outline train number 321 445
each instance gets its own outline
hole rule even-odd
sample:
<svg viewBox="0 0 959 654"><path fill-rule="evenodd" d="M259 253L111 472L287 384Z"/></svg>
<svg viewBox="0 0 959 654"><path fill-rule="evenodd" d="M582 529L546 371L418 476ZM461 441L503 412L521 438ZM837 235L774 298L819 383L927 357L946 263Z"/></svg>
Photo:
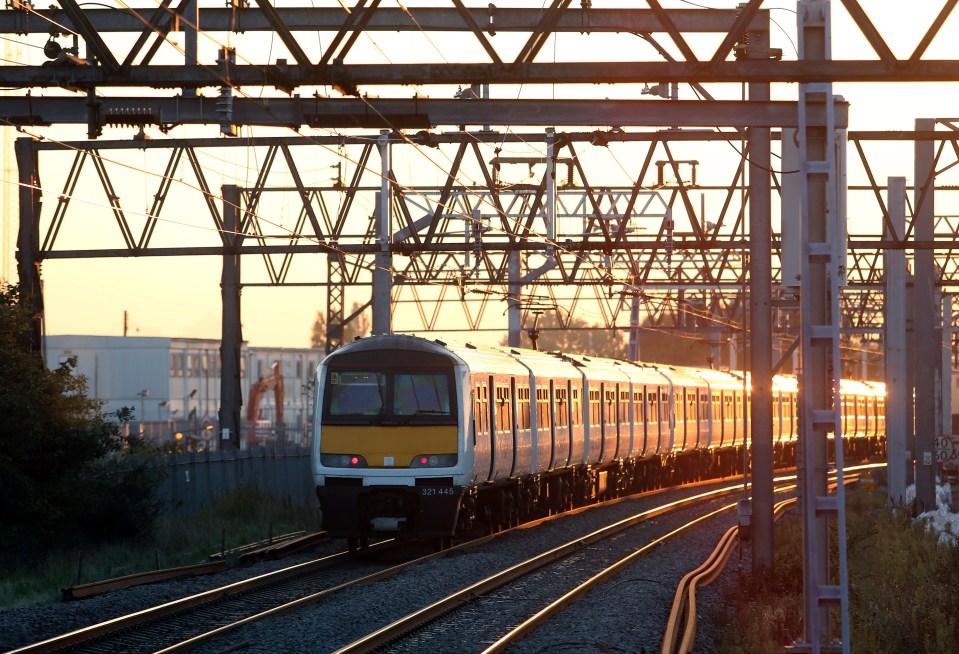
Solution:
<svg viewBox="0 0 959 654"><path fill-rule="evenodd" d="M422 496L445 495L455 495L455 490L451 487L422 487L420 490Z"/></svg>

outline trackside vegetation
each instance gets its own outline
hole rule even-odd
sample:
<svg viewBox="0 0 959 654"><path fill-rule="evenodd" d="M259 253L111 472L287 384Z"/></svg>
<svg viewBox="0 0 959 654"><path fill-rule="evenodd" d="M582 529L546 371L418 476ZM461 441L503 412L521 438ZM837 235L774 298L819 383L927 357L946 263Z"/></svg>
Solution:
<svg viewBox="0 0 959 654"><path fill-rule="evenodd" d="M61 548L50 553L38 566L10 565L5 572L0 573L0 609L59 601L62 589L70 586L139 573L161 568L177 567L205 562L212 554L297 531L317 531L320 523L318 505L300 506L281 501L252 489L237 489L205 509L187 516L164 515L157 519L151 529L130 538L73 549ZM238 555L231 556L227 551L227 564L233 564Z"/></svg>
<svg viewBox="0 0 959 654"><path fill-rule="evenodd" d="M914 522L908 510L888 510L883 493L858 489L847 497L847 535L850 599L851 651L863 654L914 652L949 654L959 651L959 614L956 610L956 590L959 586L959 545L927 529L923 524ZM715 650L721 654L763 654L782 650L784 645L791 644L802 634L802 535L799 515L794 511L782 519L776 528L776 572L763 590L753 591L747 578L740 578L726 590L724 606L712 617L721 635Z"/></svg>
<svg viewBox="0 0 959 654"><path fill-rule="evenodd" d="M133 415L128 409L112 414L102 412L102 403L87 396L86 378L75 375L69 361L52 372L29 346L30 314L18 288L0 284L0 542L0 571L19 561L37 562L56 550L126 538L148 530L156 516L155 487L161 473L151 464L153 452L136 438L123 437L121 425Z"/></svg>

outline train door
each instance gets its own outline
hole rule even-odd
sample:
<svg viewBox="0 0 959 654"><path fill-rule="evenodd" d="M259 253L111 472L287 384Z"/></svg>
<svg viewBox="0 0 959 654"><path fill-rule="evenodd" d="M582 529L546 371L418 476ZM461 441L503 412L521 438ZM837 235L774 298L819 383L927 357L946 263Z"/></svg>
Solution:
<svg viewBox="0 0 959 654"><path fill-rule="evenodd" d="M705 449L711 445L710 395L708 384L706 387L697 389L698 397L697 417L698 421L698 446Z"/></svg>
<svg viewBox="0 0 959 654"><path fill-rule="evenodd" d="M679 442L673 445L684 451L689 447L688 418L688 412L687 389L685 386L674 387L673 399L674 398L673 404L675 419L675 427L676 437Z"/></svg>
<svg viewBox="0 0 959 654"><path fill-rule="evenodd" d="M532 456L533 438L530 426L530 389L528 378L524 378L519 384L515 378L513 382L513 387L515 426L516 439L514 449L514 455L515 463L514 474L520 475L532 473Z"/></svg>
<svg viewBox="0 0 959 654"><path fill-rule="evenodd" d="M629 455L631 457L639 456L645 454L646 438L644 419L645 400L643 386L631 385L631 435Z"/></svg>
<svg viewBox="0 0 959 654"><path fill-rule="evenodd" d="M601 461L605 463L610 461L615 457L618 437L618 420L617 411L618 407L617 394L617 387L616 383L602 382L602 421L603 445Z"/></svg>
<svg viewBox="0 0 959 654"><path fill-rule="evenodd" d="M723 440L723 417L722 396L720 391L711 389L710 392L711 401L710 406L710 419L711 431L710 442L713 447L721 447Z"/></svg>
<svg viewBox="0 0 959 654"><path fill-rule="evenodd" d="M885 396L877 396L876 399L877 423L877 435L882 436L886 434L885 409Z"/></svg>
<svg viewBox="0 0 959 654"><path fill-rule="evenodd" d="M532 398L533 403L532 412L535 417L534 436L534 444L536 467L536 472L543 472L551 469L552 461L552 428L549 399L549 385L547 380L542 378L536 378Z"/></svg>
<svg viewBox="0 0 959 654"><path fill-rule="evenodd" d="M856 436L869 436L869 419L866 410L866 395L856 395Z"/></svg>
<svg viewBox="0 0 959 654"><path fill-rule="evenodd" d="M735 429L734 410L733 406L734 392L727 390L721 391L722 407L723 434L722 445L725 447L735 446L736 433Z"/></svg>
<svg viewBox="0 0 959 654"><path fill-rule="evenodd" d="M554 469L558 467L557 456L557 440L558 436L557 429L557 421L555 397L555 380L550 379L548 383L548 391L546 395L546 399L549 407L550 441L550 469Z"/></svg>
<svg viewBox="0 0 959 654"><path fill-rule="evenodd" d="M602 423L602 412L601 389L599 385L589 384L588 389L588 408L586 425L588 444L589 442L588 457L588 462L595 464L599 462L603 454Z"/></svg>
<svg viewBox="0 0 959 654"><path fill-rule="evenodd" d="M493 454L491 432L489 389L490 379L479 376L473 376L473 419L474 479L479 482L490 480L492 472Z"/></svg>
<svg viewBox="0 0 959 654"><path fill-rule="evenodd" d="M620 458L628 456L630 452L631 438L631 429L630 392L628 383L619 383L617 393L619 400L617 427L618 435L616 452L614 458Z"/></svg>
<svg viewBox="0 0 959 654"><path fill-rule="evenodd" d="M569 465L571 441L570 408L569 399L570 381L561 379L550 382L553 389L554 405L554 465L559 468Z"/></svg>
<svg viewBox="0 0 959 654"><path fill-rule="evenodd" d="M502 377L497 377L494 382L493 425L493 479L507 478L515 466L514 453L515 438L513 424L512 399L510 379Z"/></svg>
<svg viewBox="0 0 959 654"><path fill-rule="evenodd" d="M841 416L840 423L843 436L849 434L849 419L851 411L849 405L849 396L843 393L840 397L840 404Z"/></svg>
<svg viewBox="0 0 959 654"><path fill-rule="evenodd" d="M661 391L662 402L661 403L661 420L665 422L668 436L668 451L672 451L679 447L681 435L677 429L677 419L675 401L675 393L674 386L671 382L667 387L663 387Z"/></svg>
<svg viewBox="0 0 959 654"><path fill-rule="evenodd" d="M782 440L783 426L783 400L781 392L774 392L772 399L772 432L773 442L776 443Z"/></svg>
<svg viewBox="0 0 959 654"><path fill-rule="evenodd" d="M644 386L644 424L646 437L644 454L658 454L661 450L660 439L659 410L659 386Z"/></svg>
<svg viewBox="0 0 959 654"><path fill-rule="evenodd" d="M744 426L745 445L749 446L751 442L751 421L748 416L751 416L751 395L745 392L744 397L743 408L744 412L742 418L741 417Z"/></svg>
<svg viewBox="0 0 959 654"><path fill-rule="evenodd" d="M582 385L579 380L570 381L571 428L570 464L580 464L585 462L586 458L586 435L584 425Z"/></svg>
<svg viewBox="0 0 959 654"><path fill-rule="evenodd" d="M733 391L732 396L733 421L735 434L733 445L743 445L745 441L745 426L743 422L743 406L742 393L737 391Z"/></svg>

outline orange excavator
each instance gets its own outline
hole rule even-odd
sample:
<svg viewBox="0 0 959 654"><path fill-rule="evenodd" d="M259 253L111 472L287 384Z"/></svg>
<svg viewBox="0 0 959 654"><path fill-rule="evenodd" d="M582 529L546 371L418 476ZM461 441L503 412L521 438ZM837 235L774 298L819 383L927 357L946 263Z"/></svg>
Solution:
<svg viewBox="0 0 959 654"><path fill-rule="evenodd" d="M282 428L284 424L283 419L283 400L284 396L282 366L282 362L274 362L268 375L261 375L257 382L252 384L249 393L249 400L247 406L247 416L248 428L258 439L264 437L257 428L260 418L259 406L263 397L268 391L273 390L275 398L275 416L274 427Z"/></svg>

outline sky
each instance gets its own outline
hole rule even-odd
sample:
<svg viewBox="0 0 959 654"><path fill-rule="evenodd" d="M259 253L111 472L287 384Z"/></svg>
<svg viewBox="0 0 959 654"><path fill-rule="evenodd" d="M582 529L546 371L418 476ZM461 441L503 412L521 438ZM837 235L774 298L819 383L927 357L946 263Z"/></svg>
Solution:
<svg viewBox="0 0 959 654"><path fill-rule="evenodd" d="M220 334L220 260L213 257L185 257L96 260L46 261L43 266L47 333L122 335L125 311L131 335L218 338ZM251 285L265 280L262 262L247 256L244 263L243 335L252 345L307 347L313 319L326 304L325 289L264 287ZM850 101L850 130L912 129L917 117L947 117L955 114L959 90L956 84L836 84L834 90ZM462 35L376 34L360 40L348 61L367 62L487 61L479 45ZM119 246L117 224L105 206L105 197L88 163L57 244L63 248ZM182 165L175 176L185 182L174 185L157 229L155 245L210 244L216 237L204 205L195 198L190 172ZM880 0L861 0L863 7L899 58L908 56L942 5L935 2L911 3L907 12L901 4ZM537 61L641 59L654 60L646 44L633 35L594 37L565 34L552 37ZM134 224L148 212L163 160L141 151L109 152L109 156L128 167L113 179ZM201 154L201 162L214 190L224 183L252 185L262 152L223 149ZM641 86L616 85L567 87L492 87L491 97L641 97ZM851 23L840 2L832 2L834 59L873 59L876 55ZM448 164L449 152L431 150L397 155L397 175L424 184L436 184ZM795 2L766 2L763 7L772 9L774 46L782 48L786 59L795 59ZM873 164L879 180L893 174L912 180L912 146L876 146ZM598 151L582 153L610 184L622 184L632 169L629 149ZM337 151L317 148L297 161L307 184L327 185L336 175ZM59 155L41 160L41 177L45 194L44 216L50 217L71 159ZM726 144L717 147L689 146L689 158L700 159L704 176L727 183L725 165L732 155ZM5 158L2 185L14 204L5 196L4 208L8 217L5 243L16 244L16 171ZM955 14L950 18L925 58L953 58L959 20ZM295 259L290 278L304 282L325 275L325 262L319 257ZM296 204L277 199L267 210L279 229L293 229L298 213ZM38 35L22 41L18 60L36 65L46 60L39 48L45 39ZM483 325L502 328L477 337L495 343L505 335L506 320L501 308L491 308ZM84 139L85 127L57 127L30 131L57 140ZM850 201L850 220L861 218L864 230L875 224L875 207ZM262 36L240 35L229 38L241 54L263 47ZM176 128L171 137L215 137L217 127ZM396 328L418 324L409 302L396 308ZM716 97L736 99L741 91L738 85L707 85ZM497 48L506 55L523 40L503 34L493 38ZM0 277L16 272L12 250L0 252ZM774 85L774 99L795 99L796 85ZM452 97L453 87L422 87L414 90L435 97ZM323 34L314 44L304 35L298 39L312 57L321 50ZM381 97L410 97L413 88L377 90ZM444 309L445 327L467 329L464 321ZM201 58L215 59L216 41L201 43ZM105 130L104 138L131 138L132 129ZM347 304L365 299L366 287L348 291ZM705 1L694 5L733 9L735 2ZM709 42L690 39L696 53L707 53ZM11 148L17 133L3 129L4 148ZM582 318L598 323L599 310L585 308ZM269 43L272 58L284 55L278 43ZM862 174L850 166L850 183L861 182ZM594 7L621 7L621 3L596 1ZM408 2L404 6L443 5L444 2ZM680 87L681 99L693 99L689 87ZM695 3L670 2L664 6L682 8ZM124 91L104 90L105 95L126 95ZM543 2L524 2L522 6L541 7ZM313 6L336 6L335 2L315 2ZM255 97L259 89L244 90ZM166 138L154 130L153 139ZM136 173L138 167L153 174Z"/></svg>

